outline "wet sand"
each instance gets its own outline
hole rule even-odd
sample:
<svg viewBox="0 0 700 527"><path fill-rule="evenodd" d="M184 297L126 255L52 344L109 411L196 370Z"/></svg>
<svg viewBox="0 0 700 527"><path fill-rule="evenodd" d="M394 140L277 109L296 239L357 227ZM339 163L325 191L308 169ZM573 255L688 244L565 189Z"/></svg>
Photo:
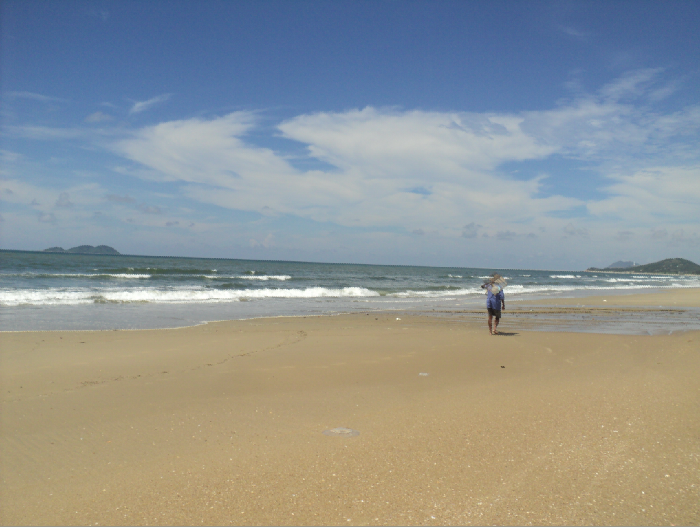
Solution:
<svg viewBox="0 0 700 527"><path fill-rule="evenodd" d="M501 336L490 336L484 321L374 313L314 318L285 318L224 322L177 330L0 333L2 396L0 518L3 524L493 524L699 524L700 515L700 331L653 336L523 331L504 317ZM683 298L689 307L700 306L698 290L663 296L666 303ZM359 431L356 437L332 437L322 433L340 426ZM660 296L637 295L636 305L659 306Z"/></svg>
<svg viewBox="0 0 700 527"><path fill-rule="evenodd" d="M555 331L641 335L657 335L694 330L700 332L700 288L676 290L658 290L652 293L626 294L617 292L603 296L561 297L533 300L507 296L505 317L513 329L524 331ZM431 315L457 317L468 323L476 323L483 319L483 309L479 308L458 309L431 311Z"/></svg>
<svg viewBox="0 0 700 527"><path fill-rule="evenodd" d="M527 304L555 306L594 306L605 307L620 306L627 307L631 306L642 307L700 307L700 289L693 288L685 289L671 289L659 290L649 293L628 293L616 291L610 294L586 297L564 298L555 298L530 301L526 301ZM520 304L524 301L515 301Z"/></svg>

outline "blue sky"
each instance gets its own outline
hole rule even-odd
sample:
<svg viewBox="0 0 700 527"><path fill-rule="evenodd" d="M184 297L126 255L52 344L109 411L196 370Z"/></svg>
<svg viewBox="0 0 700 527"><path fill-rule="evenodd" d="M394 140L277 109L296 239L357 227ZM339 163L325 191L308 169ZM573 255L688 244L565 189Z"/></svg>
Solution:
<svg viewBox="0 0 700 527"><path fill-rule="evenodd" d="M698 2L636 2L164 1L4 1L2 5L0 172L0 247L39 250L55 245L109 244L123 253L341 262L575 269L627 259L644 263L677 256L700 262L700 50Z"/></svg>

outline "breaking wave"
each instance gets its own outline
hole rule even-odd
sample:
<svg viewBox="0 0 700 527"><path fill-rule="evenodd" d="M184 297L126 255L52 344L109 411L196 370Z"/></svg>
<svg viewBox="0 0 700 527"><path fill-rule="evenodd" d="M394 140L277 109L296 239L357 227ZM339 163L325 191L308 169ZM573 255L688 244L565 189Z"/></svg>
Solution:
<svg viewBox="0 0 700 527"><path fill-rule="evenodd" d="M187 289L165 290L155 289L125 290L102 290L98 292L86 290L68 290L52 289L37 291L0 291L0 305L8 306L29 305L71 305L97 303L206 303L229 302L274 298L294 299L368 297L379 296L377 292L361 287L328 288L320 287L314 287L303 289L247 289L243 290L219 289Z"/></svg>

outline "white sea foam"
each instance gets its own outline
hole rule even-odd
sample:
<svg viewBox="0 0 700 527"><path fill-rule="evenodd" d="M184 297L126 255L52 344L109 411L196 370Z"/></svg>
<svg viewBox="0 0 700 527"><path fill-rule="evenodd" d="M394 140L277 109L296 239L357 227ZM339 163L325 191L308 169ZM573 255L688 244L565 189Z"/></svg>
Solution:
<svg viewBox="0 0 700 527"><path fill-rule="evenodd" d="M681 288L698 287L699 284L688 284L674 283L661 286L657 285L635 284L622 284L615 286L575 285L531 285L509 284L504 290L507 295L516 295L550 293L570 292L577 291L610 291L640 289L673 288ZM388 294L387 297L404 298L437 298L460 297L472 295L483 295L486 293L480 288L463 288L465 289L441 291L406 291Z"/></svg>
<svg viewBox="0 0 700 527"><path fill-rule="evenodd" d="M152 277L148 274L138 274L120 273L115 274L98 274L94 276L107 276L113 278L125 278L134 279L132 278L141 279L147 279Z"/></svg>
<svg viewBox="0 0 700 527"><path fill-rule="evenodd" d="M441 291L406 291L388 294L387 297L406 298L442 298L480 294L484 294L484 291L480 288L464 288L464 289Z"/></svg>
<svg viewBox="0 0 700 527"><path fill-rule="evenodd" d="M113 278L142 279L152 278L150 274L118 273L9 273L3 275L7 277L44 278L102 278Z"/></svg>
<svg viewBox="0 0 700 527"><path fill-rule="evenodd" d="M254 275L256 276L248 275L185 275L192 277L203 277L208 279L225 280L244 280L267 281L269 280L284 281L290 280L292 277L288 275ZM176 276L181 276L179 275L173 275Z"/></svg>
<svg viewBox="0 0 700 527"><path fill-rule="evenodd" d="M63 290L51 289L38 291L34 290L10 290L0 291L0 305L8 306L27 305L70 305L94 303L210 303L273 298L292 299L370 297L379 296L378 292L359 287L332 288L314 287L303 289L257 289L235 290L200 289L182 289L166 290L151 288L135 290L100 290L99 292L87 290Z"/></svg>
<svg viewBox="0 0 700 527"><path fill-rule="evenodd" d="M579 275L550 275L550 278L561 279L568 279L581 278L581 276Z"/></svg>
<svg viewBox="0 0 700 527"><path fill-rule="evenodd" d="M290 280L292 277L288 275L245 275L243 276L236 276L235 278L241 279L252 280L259 280L263 281L272 280L276 280L283 281Z"/></svg>
<svg viewBox="0 0 700 527"><path fill-rule="evenodd" d="M70 305L94 303L94 297L92 293L85 291L45 290L38 291L34 290L22 290L20 291L0 291L0 305L5 306L30 305Z"/></svg>
<svg viewBox="0 0 700 527"><path fill-rule="evenodd" d="M664 283L668 281L668 277L650 277L632 276L634 277L616 278L607 278L603 281L610 283L626 283L649 282L660 282Z"/></svg>
<svg viewBox="0 0 700 527"><path fill-rule="evenodd" d="M612 286L600 286L588 285L584 286L574 285L551 285L533 286L509 285L506 294L526 294L549 293L580 291L613 291L643 289L658 289L681 288L690 288L699 287L700 283L693 283L687 284L673 283L664 285L652 284L631 284Z"/></svg>

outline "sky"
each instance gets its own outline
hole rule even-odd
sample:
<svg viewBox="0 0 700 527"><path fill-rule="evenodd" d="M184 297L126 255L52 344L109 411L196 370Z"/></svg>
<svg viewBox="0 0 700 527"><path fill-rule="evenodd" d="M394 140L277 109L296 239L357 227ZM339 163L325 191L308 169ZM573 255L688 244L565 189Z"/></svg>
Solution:
<svg viewBox="0 0 700 527"><path fill-rule="evenodd" d="M643 264L676 256L700 262L700 3L695 1L336 1L138 1L4 0L0 5L0 248L28 250L106 244L125 254L163 255L350 263L576 270L627 259Z"/></svg>

